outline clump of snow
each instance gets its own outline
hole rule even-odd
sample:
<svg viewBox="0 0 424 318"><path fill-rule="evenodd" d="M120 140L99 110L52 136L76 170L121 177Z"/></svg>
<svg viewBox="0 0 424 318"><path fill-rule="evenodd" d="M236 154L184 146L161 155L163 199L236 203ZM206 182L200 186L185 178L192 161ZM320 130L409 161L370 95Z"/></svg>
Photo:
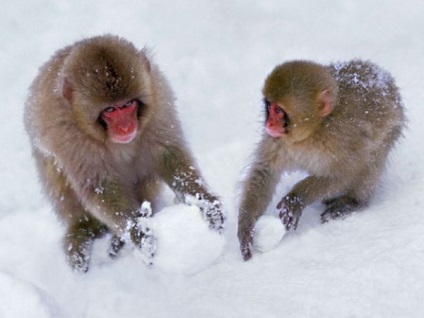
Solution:
<svg viewBox="0 0 424 318"><path fill-rule="evenodd" d="M225 241L222 235L208 228L208 224L203 219L199 207L180 204L174 206L166 207L159 212L152 218L148 220L155 236L157 240L156 247L156 254L153 260L153 267L166 272L181 274L193 274L205 269L215 262L221 256L224 246Z"/></svg>
<svg viewBox="0 0 424 318"><path fill-rule="evenodd" d="M286 230L280 219L274 216L268 215L262 215L257 221L254 228L253 245L255 249L261 252L267 252L272 250L278 246L286 232Z"/></svg>

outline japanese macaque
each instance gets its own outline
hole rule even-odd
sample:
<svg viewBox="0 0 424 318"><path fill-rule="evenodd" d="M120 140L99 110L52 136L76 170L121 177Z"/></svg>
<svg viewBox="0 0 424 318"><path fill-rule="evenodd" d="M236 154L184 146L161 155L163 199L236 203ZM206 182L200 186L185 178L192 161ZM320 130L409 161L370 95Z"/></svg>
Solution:
<svg viewBox="0 0 424 318"><path fill-rule="evenodd" d="M90 250L93 240L109 232L113 234L111 256L128 240L140 249L148 261L154 256L156 239L153 232L139 219L148 216L149 206L141 207L143 202L150 201L154 212L162 184L167 184L175 193L177 198L184 203L198 205L210 227L218 231L223 229L225 217L218 197L210 192L201 176L184 138L174 105L174 96L166 80L156 65L152 62L146 49L139 50L126 40L112 35L107 35L86 39L60 50L42 67L31 87L25 110L25 123L33 148L33 154L44 189L59 217L68 226L63 246L71 266L78 271L87 271L89 266Z"/></svg>
<svg viewBox="0 0 424 318"><path fill-rule="evenodd" d="M338 63L327 66L305 61L291 61L278 66L268 75L263 88L265 120L263 136L256 149L254 156L243 183L239 210L238 233L242 255L245 261L252 257L250 246L256 221L267 209L281 175L285 172L299 169L307 172L309 176L296 184L279 202L276 208L286 230L296 229L304 207L316 201L322 201L326 208L321 215L322 222L344 217L351 212L365 207L369 202L384 168L389 152L399 137L405 124L404 110L398 90L391 75L374 64L358 60L343 63Z"/></svg>

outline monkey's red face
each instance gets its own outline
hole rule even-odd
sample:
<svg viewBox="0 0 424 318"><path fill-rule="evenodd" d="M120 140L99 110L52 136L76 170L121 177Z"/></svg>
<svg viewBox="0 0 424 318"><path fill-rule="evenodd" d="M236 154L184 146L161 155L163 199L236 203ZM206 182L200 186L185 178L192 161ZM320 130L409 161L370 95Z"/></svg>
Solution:
<svg viewBox="0 0 424 318"><path fill-rule="evenodd" d="M267 132L271 137L275 138L279 138L287 135L288 119L287 113L284 110L284 109L274 102L270 103L266 101L266 105L267 109L266 108L267 117L265 127Z"/></svg>
<svg viewBox="0 0 424 318"><path fill-rule="evenodd" d="M137 134L138 126L137 110L138 110L138 100L131 100L124 104L113 106L108 107L101 112L101 117L106 124L107 128L108 137L114 142L119 143L128 143L132 141Z"/></svg>

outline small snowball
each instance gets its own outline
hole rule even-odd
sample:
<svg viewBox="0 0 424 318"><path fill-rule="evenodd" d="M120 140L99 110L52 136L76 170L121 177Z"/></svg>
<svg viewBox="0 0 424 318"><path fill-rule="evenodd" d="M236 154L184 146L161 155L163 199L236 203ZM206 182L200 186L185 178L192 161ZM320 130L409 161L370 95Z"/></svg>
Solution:
<svg viewBox="0 0 424 318"><path fill-rule="evenodd" d="M149 220L154 234L157 239L157 247L156 254L153 260L153 268L157 268L166 272L182 274L193 274L205 269L216 261L222 253L225 241L223 236L215 231L209 229L206 221L202 219L202 214L197 206L179 205L167 207L155 214L153 218Z"/></svg>
<svg viewBox="0 0 424 318"><path fill-rule="evenodd" d="M285 228L280 219L274 216L266 215L262 215L257 221L255 226L255 230L253 238L253 245L255 249L261 252L267 252L277 247L278 243L279 244L286 232Z"/></svg>

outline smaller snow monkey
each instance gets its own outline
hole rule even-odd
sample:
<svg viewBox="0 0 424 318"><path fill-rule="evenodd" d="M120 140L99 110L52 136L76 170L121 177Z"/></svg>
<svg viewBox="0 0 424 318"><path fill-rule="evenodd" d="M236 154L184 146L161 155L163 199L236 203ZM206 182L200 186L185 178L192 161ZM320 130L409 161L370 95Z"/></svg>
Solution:
<svg viewBox="0 0 424 318"><path fill-rule="evenodd" d="M373 63L358 60L343 63L337 63L325 66L305 61L292 61L277 66L268 76L263 87L265 122L263 136L257 148L243 184L239 210L238 233L242 255L245 261L253 257L250 248L256 220L263 214L267 207L283 172L298 169L308 172L309 176L297 183L290 192L283 196L277 207L281 221L287 230L296 229L304 208L315 201L322 201L326 208L321 215L322 222L343 217L352 211L362 208L368 204L384 168L390 150L398 139L405 124L404 111L399 92L390 74Z"/></svg>
<svg viewBox="0 0 424 318"><path fill-rule="evenodd" d="M116 36L106 35L83 40L60 50L42 67L31 87L25 110L25 124L32 143L33 153L44 189L59 217L68 226L63 248L73 269L86 272L89 266L90 248L94 239L108 232L113 234L111 256L115 256L120 247L127 241L139 248L149 263L155 252L155 234L139 219L148 215L149 207L141 207L143 202L150 201L155 209L162 182L166 183L182 202L199 206L209 227L218 231L222 230L225 219L219 199L207 189L184 138L174 104L173 94L166 80L146 50L138 50L129 42Z"/></svg>

